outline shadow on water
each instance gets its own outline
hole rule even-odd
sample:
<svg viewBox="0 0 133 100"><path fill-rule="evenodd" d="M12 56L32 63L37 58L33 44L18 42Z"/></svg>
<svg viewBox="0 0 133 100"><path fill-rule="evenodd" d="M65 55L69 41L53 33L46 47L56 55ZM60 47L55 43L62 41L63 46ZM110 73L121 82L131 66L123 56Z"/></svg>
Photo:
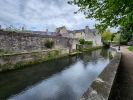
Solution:
<svg viewBox="0 0 133 100"><path fill-rule="evenodd" d="M101 72L109 62L112 57L111 55L111 51L103 49L101 49L91 52L84 52L84 53L69 57L66 57L59 59L48 61L46 62L21 69L9 72L4 73L0 73L0 99L5 99L7 98L15 100L77 100L87 89L92 82Z"/></svg>

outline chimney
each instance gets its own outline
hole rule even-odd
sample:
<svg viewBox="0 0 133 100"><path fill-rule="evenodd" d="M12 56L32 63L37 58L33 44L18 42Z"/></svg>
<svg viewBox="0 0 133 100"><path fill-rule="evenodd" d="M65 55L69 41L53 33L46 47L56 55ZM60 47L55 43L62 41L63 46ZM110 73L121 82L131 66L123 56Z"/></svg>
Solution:
<svg viewBox="0 0 133 100"><path fill-rule="evenodd" d="M2 26L0 24L0 30L2 30Z"/></svg>
<svg viewBox="0 0 133 100"><path fill-rule="evenodd" d="M89 32L89 26L86 26L85 29L85 33L88 34Z"/></svg>
<svg viewBox="0 0 133 100"><path fill-rule="evenodd" d="M26 30L25 29L24 25L22 28L22 31Z"/></svg>
<svg viewBox="0 0 133 100"><path fill-rule="evenodd" d="M48 29L46 29L47 34L48 33Z"/></svg>

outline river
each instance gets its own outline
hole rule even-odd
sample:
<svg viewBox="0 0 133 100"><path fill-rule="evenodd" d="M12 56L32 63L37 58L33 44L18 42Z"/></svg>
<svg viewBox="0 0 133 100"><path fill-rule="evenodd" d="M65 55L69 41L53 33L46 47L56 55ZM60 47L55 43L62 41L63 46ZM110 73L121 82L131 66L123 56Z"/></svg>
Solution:
<svg viewBox="0 0 133 100"><path fill-rule="evenodd" d="M65 57L58 59L52 60L38 64L30 66L16 70L11 71L2 73L0 73L0 100L5 100L3 99L12 100L78 100L89 87L91 84L98 76L103 70L113 57L112 52L113 54L113 51L105 49L101 49L90 52L86 52L69 57Z"/></svg>

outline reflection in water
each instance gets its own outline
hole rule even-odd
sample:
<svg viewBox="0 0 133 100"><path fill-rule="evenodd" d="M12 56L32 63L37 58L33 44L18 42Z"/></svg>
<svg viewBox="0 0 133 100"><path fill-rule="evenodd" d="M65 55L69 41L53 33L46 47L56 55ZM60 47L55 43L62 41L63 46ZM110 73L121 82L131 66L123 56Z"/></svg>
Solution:
<svg viewBox="0 0 133 100"><path fill-rule="evenodd" d="M105 50L99 50L88 53L87 52L82 54L73 56L74 57L69 57L52 61L46 63L46 62L40 65L36 65L36 67L30 68L31 71L33 76L32 77L30 72L29 76L28 73L29 73L27 69L17 70L22 74L27 74L27 75L25 75L30 77L28 79L23 77L20 77L23 79L17 78L14 75L17 83L17 80L23 82L22 80L26 80L27 84L25 86L18 84L15 84L14 88L18 88L15 86L17 85L21 87L23 86L18 92L18 90L13 93L17 95L14 95L8 98L10 100L78 100L83 94L87 89L92 82L92 81L96 79L96 78L101 72L109 62L109 55L110 55L109 51ZM5 92L7 88L7 90L8 93L4 93L7 94L14 89L11 87L7 85L4 87L9 87L4 89ZM11 73L6 73L0 76L0 78L5 76L7 77L9 75L13 75L14 72L9 72ZM51 72L56 73L57 74L50 75L45 74L43 73L47 73ZM36 80L36 82L32 82L32 84L28 84L27 80L31 81ZM103 53L102 52L107 52L105 53L106 55L104 56L102 55ZM38 68L43 69L41 70L43 71L35 69ZM3 84L4 82L6 83L5 79L3 78ZM55 71L57 67L58 69L59 72ZM51 70L49 72L49 68L50 70L52 66L53 69ZM37 75L36 78L31 78L36 76L33 75ZM0 83L0 90L1 88L1 81ZM63 67L62 66L61 71L60 68L62 65ZM65 67L64 71L62 68L64 68ZM40 77L43 77L41 80ZM4 95L5 97L7 96L5 95Z"/></svg>

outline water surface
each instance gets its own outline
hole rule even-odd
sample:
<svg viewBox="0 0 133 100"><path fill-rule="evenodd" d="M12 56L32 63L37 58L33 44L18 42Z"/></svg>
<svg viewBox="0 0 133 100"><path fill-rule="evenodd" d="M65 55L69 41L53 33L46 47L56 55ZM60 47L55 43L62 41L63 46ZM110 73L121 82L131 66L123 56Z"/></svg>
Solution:
<svg viewBox="0 0 133 100"><path fill-rule="evenodd" d="M10 100L78 100L89 87L91 84L102 71L112 58L111 51L103 49L102 49L91 52L88 53L88 52L70 57L66 57L46 62L29 67L22 69L9 72L0 74L0 91L0 98L7 98Z"/></svg>

